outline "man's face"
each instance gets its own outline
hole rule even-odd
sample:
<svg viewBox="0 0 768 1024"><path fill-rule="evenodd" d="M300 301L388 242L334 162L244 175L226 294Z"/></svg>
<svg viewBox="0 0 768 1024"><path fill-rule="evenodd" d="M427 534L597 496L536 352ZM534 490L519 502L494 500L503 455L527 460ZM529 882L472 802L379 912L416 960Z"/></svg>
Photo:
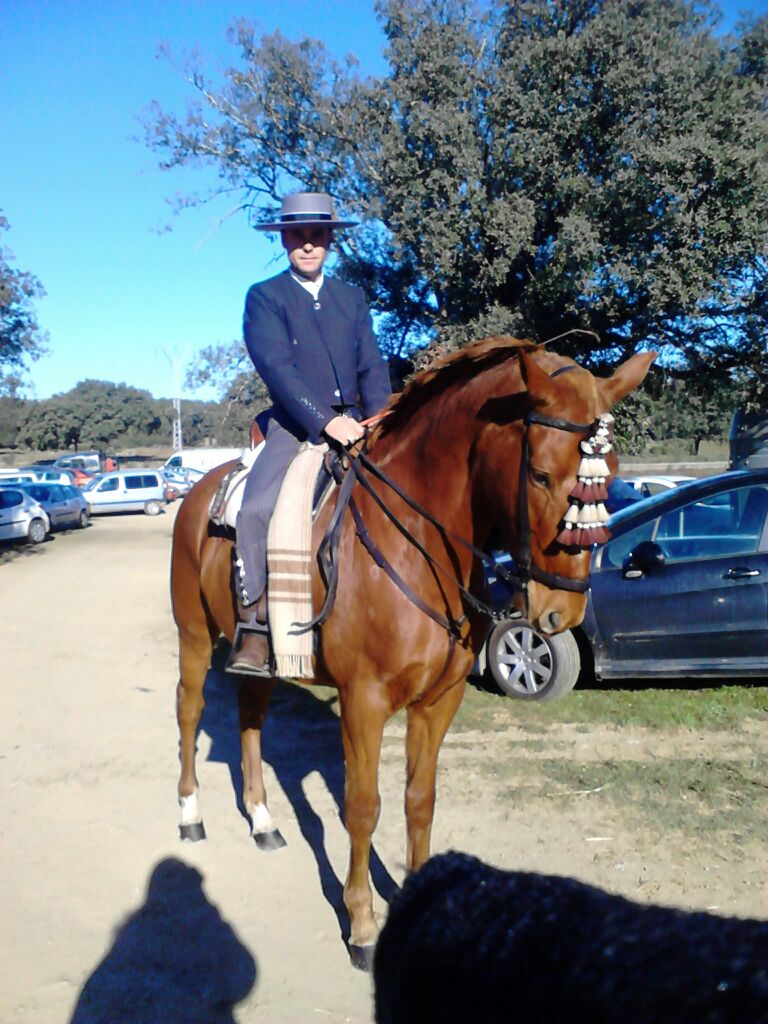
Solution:
<svg viewBox="0 0 768 1024"><path fill-rule="evenodd" d="M284 229L281 234L283 245L287 252L290 263L299 274L311 280L315 280L319 274L326 259L332 238L331 228L318 225L316 226L293 227Z"/></svg>

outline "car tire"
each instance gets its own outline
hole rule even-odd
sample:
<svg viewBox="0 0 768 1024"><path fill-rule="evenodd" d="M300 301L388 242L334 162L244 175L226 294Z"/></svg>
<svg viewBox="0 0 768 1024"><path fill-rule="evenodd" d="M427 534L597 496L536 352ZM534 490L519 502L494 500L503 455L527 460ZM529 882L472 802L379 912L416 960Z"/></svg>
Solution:
<svg viewBox="0 0 768 1024"><path fill-rule="evenodd" d="M159 515L162 510L161 503L155 499L150 499L144 504L144 513L151 516Z"/></svg>
<svg viewBox="0 0 768 1024"><path fill-rule="evenodd" d="M560 698L572 690L579 676L580 666L579 648L571 631L552 635L540 634L524 619L504 619L496 625L489 636L486 649L487 663L494 681L505 694L516 699L545 702Z"/></svg>
<svg viewBox="0 0 768 1024"><path fill-rule="evenodd" d="M44 521L39 518L33 518L29 524L27 534L27 541L31 544L38 544L44 542L48 533Z"/></svg>
<svg viewBox="0 0 768 1024"><path fill-rule="evenodd" d="M82 529L87 527L89 523L90 516L87 510L83 509L79 513L77 526Z"/></svg>

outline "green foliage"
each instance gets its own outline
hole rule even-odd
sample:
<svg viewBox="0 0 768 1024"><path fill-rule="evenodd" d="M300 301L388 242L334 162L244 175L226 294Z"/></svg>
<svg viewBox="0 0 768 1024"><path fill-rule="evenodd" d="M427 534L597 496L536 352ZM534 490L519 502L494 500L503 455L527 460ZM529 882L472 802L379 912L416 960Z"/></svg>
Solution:
<svg viewBox="0 0 768 1024"><path fill-rule="evenodd" d="M155 407L155 401L147 391L103 381L85 380L67 392L39 402L29 402L18 426L18 440L27 446L41 450L58 449L81 445L108 448L119 438L126 443L139 436L157 435L164 424Z"/></svg>
<svg viewBox="0 0 768 1024"><path fill-rule="evenodd" d="M83 447L107 449L170 444L175 413L171 399L154 399L148 391L104 381L85 380L69 391L41 401L0 398L0 443L7 445L18 444L41 451ZM244 444L253 413L244 406L240 418L232 417L227 403L183 401L182 406L182 424L184 443L189 446L208 444L235 445Z"/></svg>
<svg viewBox="0 0 768 1024"><path fill-rule="evenodd" d="M622 400L615 408L617 450L624 455L647 455L652 442L682 439L688 442L691 455L697 456L703 440L726 441L731 419L736 407L745 404L745 389L722 374L718 377L712 372L693 376L652 368L642 387Z"/></svg>
<svg viewBox="0 0 768 1024"><path fill-rule="evenodd" d="M201 351L186 375L187 386L195 388L205 385L217 385L221 393L220 414L218 432L234 444L245 443L253 419L256 414L271 404L266 386L255 371L242 341L233 341L209 346Z"/></svg>
<svg viewBox="0 0 768 1024"><path fill-rule="evenodd" d="M219 86L193 65L187 75L200 100L181 118L155 107L147 122L147 139L166 168L207 163L218 169L222 192L238 193L251 220L265 218L284 192L301 187L331 191L341 209L363 212L368 223L339 244L341 273L364 288L381 316L378 330L386 353L405 355L411 344L432 340L451 350L473 337L504 331L544 341L575 328L596 331L599 341L571 334L556 347L600 366L642 347L661 347L681 375L722 378L738 369L754 390L765 387L768 307L768 130L764 107L768 74L768 18L742 26L731 39L715 35L715 9L706 2L651 0L643 4L593 0L522 0L479 7L466 0L378 0L377 8L387 39L388 74L378 79L361 79L352 61L340 65L314 40L289 41L279 34L259 38L245 21L232 27L240 58Z"/></svg>
<svg viewBox="0 0 768 1024"><path fill-rule="evenodd" d="M39 281L31 274L16 269L12 266L13 254L0 244L0 395L14 397L23 385L23 373L29 361L39 358L46 351L46 334L40 330L33 306L34 300L44 294ZM9 225L5 217L0 212L0 233L8 229Z"/></svg>
<svg viewBox="0 0 768 1024"><path fill-rule="evenodd" d="M2 395L0 399L0 447L10 447L15 445L18 431L18 426L24 411L26 404L23 399L9 395Z"/></svg>

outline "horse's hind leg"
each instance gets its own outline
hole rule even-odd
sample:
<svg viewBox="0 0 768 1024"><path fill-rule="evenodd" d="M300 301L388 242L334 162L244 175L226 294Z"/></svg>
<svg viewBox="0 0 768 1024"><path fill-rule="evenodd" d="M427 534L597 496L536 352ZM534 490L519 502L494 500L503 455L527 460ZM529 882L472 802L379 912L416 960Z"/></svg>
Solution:
<svg viewBox="0 0 768 1024"><path fill-rule="evenodd" d="M405 802L408 841L407 845L406 866L409 872L417 870L429 857L431 833L436 795L436 775L438 755L442 741L463 697L465 683L461 681L450 687L432 705L420 702L409 705L407 712L407 779Z"/></svg>
<svg viewBox="0 0 768 1024"><path fill-rule="evenodd" d="M243 801L251 823L251 832L258 848L266 850L276 850L285 846L286 842L273 820L267 806L261 751L261 732L275 681L274 679L254 679L243 675L238 691L238 699L242 754L243 784Z"/></svg>
<svg viewBox="0 0 768 1024"><path fill-rule="evenodd" d="M198 783L195 764L197 731L204 706L203 687L211 660L214 639L213 632L201 606L202 620L179 630L179 646L180 676L177 688L177 719L180 736L180 751L181 769L178 790L179 803L181 808L180 835L182 840L198 841L207 838L200 810L198 795Z"/></svg>

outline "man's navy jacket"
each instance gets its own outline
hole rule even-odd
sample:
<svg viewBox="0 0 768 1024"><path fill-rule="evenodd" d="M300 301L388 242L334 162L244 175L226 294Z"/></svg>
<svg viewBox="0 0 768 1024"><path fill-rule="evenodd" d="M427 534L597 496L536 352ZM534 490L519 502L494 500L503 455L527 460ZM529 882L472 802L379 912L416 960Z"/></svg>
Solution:
<svg viewBox="0 0 768 1024"><path fill-rule="evenodd" d="M248 351L259 374L267 386L274 404L272 415L298 438L317 442L326 424L342 410L357 409L366 419L384 406L391 392L388 371L377 345L367 305L362 290L325 276L318 301L286 271L249 289L244 314L244 335Z"/></svg>

